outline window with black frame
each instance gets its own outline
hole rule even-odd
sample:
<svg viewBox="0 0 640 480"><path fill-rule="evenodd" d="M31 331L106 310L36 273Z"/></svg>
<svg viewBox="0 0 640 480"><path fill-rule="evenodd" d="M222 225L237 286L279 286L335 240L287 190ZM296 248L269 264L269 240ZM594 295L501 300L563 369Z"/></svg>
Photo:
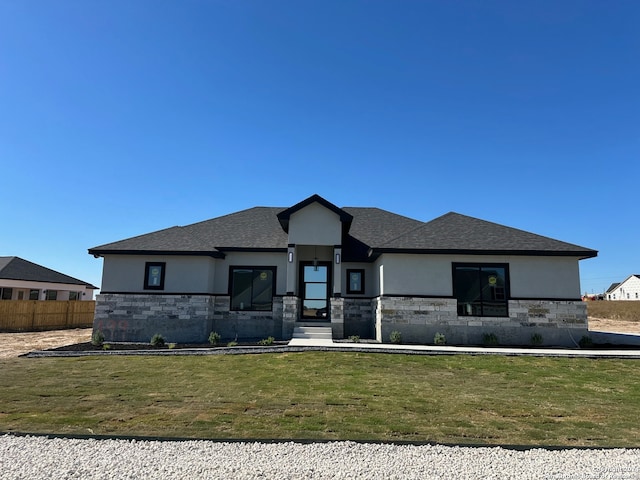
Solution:
<svg viewBox="0 0 640 480"><path fill-rule="evenodd" d="M230 267L230 282L231 310L268 311L272 311L273 299L273 295L275 288L275 267Z"/></svg>
<svg viewBox="0 0 640 480"><path fill-rule="evenodd" d="M145 267L144 290L163 290L164 288L166 269L166 262L145 262Z"/></svg>
<svg viewBox="0 0 640 480"><path fill-rule="evenodd" d="M458 316L484 316L501 317L508 316L508 265L504 264L453 264L453 271L454 295L457 300L458 310Z"/></svg>
<svg viewBox="0 0 640 480"><path fill-rule="evenodd" d="M364 294L364 269L347 269L346 273L347 277L347 294Z"/></svg>

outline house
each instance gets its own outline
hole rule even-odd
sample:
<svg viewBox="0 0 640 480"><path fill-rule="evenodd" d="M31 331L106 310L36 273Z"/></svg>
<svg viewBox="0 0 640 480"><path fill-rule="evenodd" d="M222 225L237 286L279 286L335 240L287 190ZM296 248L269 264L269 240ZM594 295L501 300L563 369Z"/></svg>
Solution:
<svg viewBox="0 0 640 480"><path fill-rule="evenodd" d="M605 295L607 300L632 300L636 301L640 300L640 274L634 274L627 277L622 283L614 283L606 290Z"/></svg>
<svg viewBox="0 0 640 480"><path fill-rule="evenodd" d="M155 332L174 342L205 341L212 330L229 339L267 338L291 339L296 325L330 325L334 340L355 335L387 342L392 331L399 331L404 342L431 343L436 332L445 334L449 344L478 344L485 334L495 334L501 344L529 344L532 334L541 334L546 344L574 345L587 331L586 305L581 301L578 260L597 256L597 251L452 212L425 223L377 208L348 207L340 208L316 194L290 207L256 207L186 226L178 226L92 248L88 253L104 258L102 291L97 300L94 329L101 330L109 340L148 341Z"/></svg>
<svg viewBox="0 0 640 480"><path fill-rule="evenodd" d="M1 256L0 261L0 300L93 300L93 292L97 287L83 281L50 269L15 256Z"/></svg>

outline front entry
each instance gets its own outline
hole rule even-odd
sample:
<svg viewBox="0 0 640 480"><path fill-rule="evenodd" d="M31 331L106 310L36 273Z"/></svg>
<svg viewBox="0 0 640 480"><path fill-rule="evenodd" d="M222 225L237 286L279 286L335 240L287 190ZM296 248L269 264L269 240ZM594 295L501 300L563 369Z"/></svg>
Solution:
<svg viewBox="0 0 640 480"><path fill-rule="evenodd" d="M309 320L330 321L330 314L329 301L331 285L331 262L300 262L300 295L302 299L302 318Z"/></svg>

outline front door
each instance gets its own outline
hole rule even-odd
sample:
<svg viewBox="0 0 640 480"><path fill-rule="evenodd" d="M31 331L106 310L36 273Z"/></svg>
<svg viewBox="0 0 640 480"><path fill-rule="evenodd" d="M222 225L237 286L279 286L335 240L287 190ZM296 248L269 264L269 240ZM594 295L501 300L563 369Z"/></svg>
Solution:
<svg viewBox="0 0 640 480"><path fill-rule="evenodd" d="M303 301L302 318L315 320L326 321L330 319L329 299L331 284L331 262L316 262L316 264L309 262L300 262L300 295Z"/></svg>

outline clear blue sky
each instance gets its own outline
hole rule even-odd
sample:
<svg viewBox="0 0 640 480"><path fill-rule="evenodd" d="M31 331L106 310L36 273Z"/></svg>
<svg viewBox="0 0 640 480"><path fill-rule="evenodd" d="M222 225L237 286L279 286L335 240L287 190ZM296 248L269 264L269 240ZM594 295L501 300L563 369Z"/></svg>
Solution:
<svg viewBox="0 0 640 480"><path fill-rule="evenodd" d="M88 248L175 225L184 225L259 205L288 207L316 192L339 206L375 206L425 221L451 210L599 250L599 257L581 262L582 291L598 292L640 270L639 184L640 169L640 1L360 1L68 0L46 1L0 0L0 255L16 255L100 286L102 262L87 254Z"/></svg>

